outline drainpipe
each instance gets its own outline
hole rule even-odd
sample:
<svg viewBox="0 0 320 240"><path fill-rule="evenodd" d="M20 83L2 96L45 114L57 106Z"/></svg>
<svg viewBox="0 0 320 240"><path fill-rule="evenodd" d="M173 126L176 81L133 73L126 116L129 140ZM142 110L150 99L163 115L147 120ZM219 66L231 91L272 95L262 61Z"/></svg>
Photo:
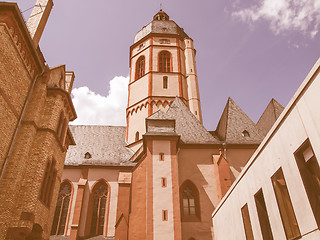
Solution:
<svg viewBox="0 0 320 240"><path fill-rule="evenodd" d="M23 118L25 111L29 101L36 82L39 77L43 75L48 68L46 65L41 73L36 75L34 79L30 88L29 89L28 94L26 99L21 113L14 133L5 159L1 169L0 178L0 182L2 181L3 177L7 164L9 158L12 151L17 134Z"/></svg>

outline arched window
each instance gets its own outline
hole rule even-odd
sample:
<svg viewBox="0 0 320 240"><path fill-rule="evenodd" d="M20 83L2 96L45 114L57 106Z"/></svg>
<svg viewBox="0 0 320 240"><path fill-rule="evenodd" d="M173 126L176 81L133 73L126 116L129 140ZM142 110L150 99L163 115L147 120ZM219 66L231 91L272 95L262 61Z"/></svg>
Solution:
<svg viewBox="0 0 320 240"><path fill-rule="evenodd" d="M163 88L166 89L168 88L168 76L163 76Z"/></svg>
<svg viewBox="0 0 320 240"><path fill-rule="evenodd" d="M51 235L63 235L65 231L66 223L68 212L70 202L71 194L71 184L68 182L63 182L60 186L60 188L57 202L56 207L53 223L51 231Z"/></svg>
<svg viewBox="0 0 320 240"><path fill-rule="evenodd" d="M200 221L200 210L199 197L199 193L195 185L189 180L187 180L181 185L180 190L180 197L181 211L181 215L182 221Z"/></svg>
<svg viewBox="0 0 320 240"><path fill-rule="evenodd" d="M170 71L171 65L171 60L170 62L171 57L170 53L167 51L161 51L159 54L159 72L170 72L171 70Z"/></svg>
<svg viewBox="0 0 320 240"><path fill-rule="evenodd" d="M138 141L139 139L139 132L137 131L135 135L135 141Z"/></svg>
<svg viewBox="0 0 320 240"><path fill-rule="evenodd" d="M92 192L93 205L92 212L91 227L90 234L93 235L101 235L103 234L104 226L106 211L108 192L108 188L107 184L102 181L98 183L97 183L93 189Z"/></svg>
<svg viewBox="0 0 320 240"><path fill-rule="evenodd" d="M137 61L136 64L135 80L141 78L145 73L145 58L144 56L140 56Z"/></svg>

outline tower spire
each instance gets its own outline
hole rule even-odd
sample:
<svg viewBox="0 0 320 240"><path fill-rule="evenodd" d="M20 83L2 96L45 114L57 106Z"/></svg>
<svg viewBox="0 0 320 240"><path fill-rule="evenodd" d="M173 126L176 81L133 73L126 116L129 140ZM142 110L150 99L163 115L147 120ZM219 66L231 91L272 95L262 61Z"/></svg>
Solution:
<svg viewBox="0 0 320 240"><path fill-rule="evenodd" d="M162 3L160 3L160 11L162 11Z"/></svg>

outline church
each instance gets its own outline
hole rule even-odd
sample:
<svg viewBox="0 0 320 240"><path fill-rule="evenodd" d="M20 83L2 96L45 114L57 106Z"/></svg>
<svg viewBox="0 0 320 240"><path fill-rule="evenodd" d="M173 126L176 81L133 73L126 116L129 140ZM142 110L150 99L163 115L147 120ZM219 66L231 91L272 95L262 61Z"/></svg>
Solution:
<svg viewBox="0 0 320 240"><path fill-rule="evenodd" d="M239 106L229 96L215 131L207 130L203 125L194 46L192 38L162 10L150 17L151 22L142 28L136 35L130 49L130 76L126 114L127 126L67 125L77 117L70 96L75 73L66 70L66 65L50 67L45 64L45 59L38 45L53 4L52 0L37 0L43 9L35 8L26 25L16 4L0 2L0 48L1 52L0 81L1 117L0 135L2 139L0 155L1 166L0 179L0 239L49 239L53 240L72 239L112 239L117 240L154 239L215 240L212 214L230 192L242 171L284 109L276 100L272 99L257 123L253 122ZM225 218L221 225L228 225Z"/></svg>
<svg viewBox="0 0 320 240"><path fill-rule="evenodd" d="M203 125L194 48L192 39L162 9L153 16L153 20L137 33L130 48L130 79L128 87L128 103L126 111L127 126L113 126L71 125L70 129L76 144L69 147L66 157L50 239L63 239L63 235L71 239L198 239L205 240L213 239L212 222L211 215L218 203L241 171L283 109L273 98L256 125L230 97L215 131L208 131Z"/></svg>

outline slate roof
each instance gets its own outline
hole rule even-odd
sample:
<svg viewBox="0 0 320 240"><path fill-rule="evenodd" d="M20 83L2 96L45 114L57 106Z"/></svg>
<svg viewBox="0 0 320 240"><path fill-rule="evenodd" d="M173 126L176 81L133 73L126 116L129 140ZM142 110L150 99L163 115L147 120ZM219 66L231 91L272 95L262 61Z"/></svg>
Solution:
<svg viewBox="0 0 320 240"><path fill-rule="evenodd" d="M260 144L264 136L254 123L236 103L229 97L217 127L216 131L212 133L218 135L220 139L228 144ZM244 131L248 132L247 137Z"/></svg>
<svg viewBox="0 0 320 240"><path fill-rule="evenodd" d="M282 112L284 108L283 106L274 99L272 98L265 110L258 121L256 125L263 133L265 135L266 135L273 125Z"/></svg>
<svg viewBox="0 0 320 240"><path fill-rule="evenodd" d="M126 147L125 137L126 135L126 127L120 126L107 126L85 125L71 125L70 129L74 137L76 144L75 146L69 146L69 148L66 157L65 165L92 165L115 166L130 166L134 165L133 163L128 161L133 154L133 151ZM85 153L89 153L92 156L89 158L85 158Z"/></svg>
<svg viewBox="0 0 320 240"><path fill-rule="evenodd" d="M136 35L134 40L134 44L135 43L139 41L143 38L150 34L154 33L157 34L166 34L179 35L183 37L184 38L189 38L182 28L180 28L174 21L167 19L169 20L158 20L154 19L153 21L148 24L148 25L143 27ZM167 15L166 13L161 10L161 11L156 14L156 15L162 12L162 13Z"/></svg>
<svg viewBox="0 0 320 240"><path fill-rule="evenodd" d="M177 96L166 112L160 111L160 110L153 114L147 119L170 120L175 119L176 121L175 128L176 126L176 133L180 136L181 142L189 144L220 144L221 142L217 139L212 136L199 121L182 101L178 97Z"/></svg>

